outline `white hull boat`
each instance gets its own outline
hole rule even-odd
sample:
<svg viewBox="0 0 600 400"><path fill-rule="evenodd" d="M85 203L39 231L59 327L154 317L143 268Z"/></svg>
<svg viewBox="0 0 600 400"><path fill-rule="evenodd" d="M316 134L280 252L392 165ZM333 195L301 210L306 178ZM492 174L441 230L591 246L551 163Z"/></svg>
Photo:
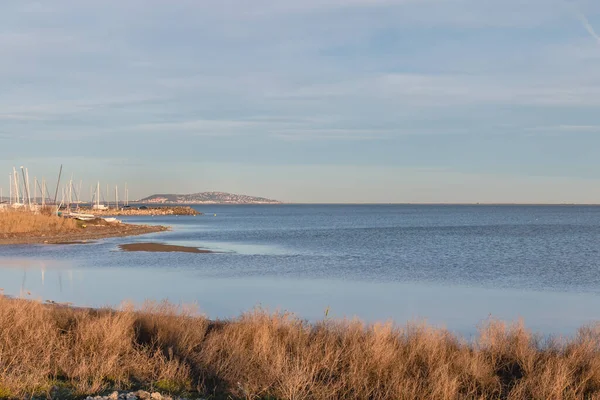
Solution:
<svg viewBox="0 0 600 400"><path fill-rule="evenodd" d="M76 213L68 213L70 214L65 214L64 217L73 218L84 221L87 221L92 220L96 218L96 216L92 214Z"/></svg>

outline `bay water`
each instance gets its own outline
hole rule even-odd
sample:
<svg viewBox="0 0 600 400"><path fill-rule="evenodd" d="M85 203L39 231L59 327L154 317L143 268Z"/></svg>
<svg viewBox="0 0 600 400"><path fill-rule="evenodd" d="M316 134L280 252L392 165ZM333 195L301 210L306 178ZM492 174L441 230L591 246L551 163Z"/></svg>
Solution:
<svg viewBox="0 0 600 400"><path fill-rule="evenodd" d="M312 321L323 318L327 309L329 318L360 318L368 322L391 320L400 325L410 321L424 321L468 336L475 333L478 325L491 318L513 321L522 318L529 328L544 335L572 335L579 326L600 321L600 206L477 205L194 205L204 216L122 217L123 222L167 225L173 228L169 232L133 237L106 239L87 244L65 245L0 246L0 288L8 295L71 303L82 306L117 306L124 301L167 300L176 303L194 303L211 318L230 318L258 306L272 310L287 310ZM120 243L156 242L213 249L214 254L127 252L119 250Z"/></svg>

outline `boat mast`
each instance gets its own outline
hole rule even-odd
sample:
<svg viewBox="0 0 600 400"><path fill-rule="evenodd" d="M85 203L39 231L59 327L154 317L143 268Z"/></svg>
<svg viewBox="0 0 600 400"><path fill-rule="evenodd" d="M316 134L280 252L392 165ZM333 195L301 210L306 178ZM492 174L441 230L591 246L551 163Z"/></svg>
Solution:
<svg viewBox="0 0 600 400"><path fill-rule="evenodd" d="M71 178L68 183L67 187L65 188L66 192L66 196L67 208L69 211L69 213L71 209L71 205L72 183L72 178Z"/></svg>
<svg viewBox="0 0 600 400"><path fill-rule="evenodd" d="M77 204L77 210L79 210L81 201L81 196L82 184L82 180L80 180L80 183L79 188L77 192L77 198L76 196Z"/></svg>
<svg viewBox="0 0 600 400"><path fill-rule="evenodd" d="M15 202L13 203L18 204L19 202L19 192L18 177L15 166L14 168L13 166L13 177L15 188Z"/></svg>
<svg viewBox="0 0 600 400"><path fill-rule="evenodd" d="M59 187L62 171L62 164L61 164L59 172L57 184L55 194L54 201L55 206L56 204Z"/></svg>
<svg viewBox="0 0 600 400"><path fill-rule="evenodd" d="M28 205L30 210L32 209L31 196L30 186L29 181L28 168L25 168L26 180L27 197L28 201Z"/></svg>
<svg viewBox="0 0 600 400"><path fill-rule="evenodd" d="M23 166L20 167L22 173L24 182L23 183L24 187L23 200L23 204L25 204L25 197L26 195L29 203L29 193L27 185L27 180L25 175L25 171ZM29 205L30 207L30 204Z"/></svg>

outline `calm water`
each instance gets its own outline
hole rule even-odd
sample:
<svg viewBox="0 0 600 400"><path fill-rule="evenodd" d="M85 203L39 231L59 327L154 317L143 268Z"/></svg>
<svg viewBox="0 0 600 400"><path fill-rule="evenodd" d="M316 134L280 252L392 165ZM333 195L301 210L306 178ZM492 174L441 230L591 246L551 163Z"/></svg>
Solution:
<svg viewBox="0 0 600 400"><path fill-rule="evenodd" d="M172 232L139 237L111 239L91 244L63 246L22 246L0 247L0 286L6 294L17 295L30 291L32 297L72 302L83 305L117 305L124 300L167 299L176 302L195 302L212 317L234 316L257 305L290 310L308 319L318 319L329 305L334 316L358 316L369 321L392 318L400 323L413 319L425 319L431 323L469 334L475 331L476 325L490 316L511 320L523 317L528 326L543 333L570 334L580 325L600 319L600 206L475 206L343 205L223 206L211 205L196 207L207 215L200 217L146 217L124 218L126 222L153 223L173 226ZM160 253L129 253L118 251L118 244L151 241L202 247L222 252L218 254Z"/></svg>

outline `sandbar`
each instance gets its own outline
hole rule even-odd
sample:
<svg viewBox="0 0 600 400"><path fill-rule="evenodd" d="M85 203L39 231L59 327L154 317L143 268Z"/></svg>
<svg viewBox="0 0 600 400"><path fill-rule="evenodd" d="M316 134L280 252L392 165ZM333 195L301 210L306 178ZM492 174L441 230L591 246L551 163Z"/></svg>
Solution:
<svg viewBox="0 0 600 400"><path fill-rule="evenodd" d="M124 251L133 251L156 252L175 252L198 253L215 253L215 252L208 250L195 247L184 246L163 244L159 243L133 243L129 244L123 244L119 245L119 248Z"/></svg>

